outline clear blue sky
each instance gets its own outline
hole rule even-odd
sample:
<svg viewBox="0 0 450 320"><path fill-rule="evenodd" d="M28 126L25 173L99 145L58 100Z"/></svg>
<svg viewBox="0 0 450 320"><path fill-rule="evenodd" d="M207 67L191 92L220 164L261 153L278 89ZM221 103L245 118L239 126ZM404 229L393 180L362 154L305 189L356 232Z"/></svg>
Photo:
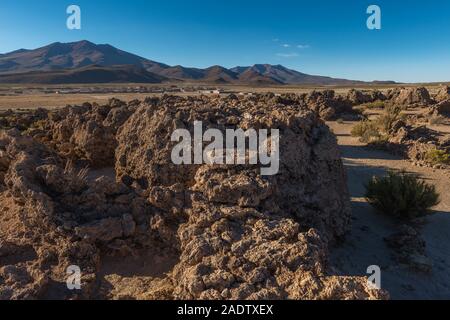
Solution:
<svg viewBox="0 0 450 320"><path fill-rule="evenodd" d="M172 65L179 64L186 66L205 67L218 64L228 67L261 63L281 64L306 73L365 80L386 79L408 82L429 81L450 81L450 1L446 0L339 0L288 1L284 0L165 0L129 0L125 1L91 0L0 0L0 52L4 53L21 48L34 48L58 41L67 42L85 39L97 43L107 43L150 59ZM82 31L69 31L66 27L66 7L71 4L78 4L82 10ZM369 4L378 4L382 10L382 31L371 31L366 28L366 10Z"/></svg>

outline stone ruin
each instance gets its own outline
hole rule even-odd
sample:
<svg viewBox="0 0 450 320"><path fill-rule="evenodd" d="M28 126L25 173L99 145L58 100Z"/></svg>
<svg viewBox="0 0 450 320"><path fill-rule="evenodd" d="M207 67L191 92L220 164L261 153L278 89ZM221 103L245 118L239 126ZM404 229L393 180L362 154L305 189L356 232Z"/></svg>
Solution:
<svg viewBox="0 0 450 320"><path fill-rule="evenodd" d="M450 87L448 86L441 86L435 96L435 100L438 102L440 102L445 101L450 99Z"/></svg>
<svg viewBox="0 0 450 320"><path fill-rule="evenodd" d="M346 99L352 103L352 105L361 105L367 103L371 103L377 101L384 101L387 99L385 95L380 91L376 90L364 91L357 90L355 89L351 89L347 94Z"/></svg>
<svg viewBox="0 0 450 320"><path fill-rule="evenodd" d="M412 160L414 164L421 166L431 166L427 157L429 153L434 150L441 150L449 154L450 154L450 135L441 133L423 126L412 126L402 120L398 120L393 125L389 133L389 138L386 145L388 150L405 158ZM442 164L434 164L435 167L444 169L448 167L448 165Z"/></svg>
<svg viewBox="0 0 450 320"><path fill-rule="evenodd" d="M389 90L386 95L389 100L394 103L398 105L405 106L427 106L433 103L433 101L427 89L423 87L412 87L410 88L398 88Z"/></svg>
<svg viewBox="0 0 450 320"><path fill-rule="evenodd" d="M191 97L185 98L166 96L127 104L113 101L107 106L87 105L67 108L50 115L41 129L22 133L13 128L0 134L0 215L0 299L80 298L115 299L119 298L136 299L386 299L387 292L371 288L364 277L334 275L327 265L327 258L332 245L344 237L350 226L350 206L344 170L335 138L316 112L293 100L262 96L240 99L232 96L225 98ZM192 131L193 121L202 121L205 127L223 131L228 128L275 128L280 130L280 172L274 176L261 176L259 165L174 165L171 161L171 133L176 129L183 128ZM124 258L141 254L147 251L176 255L176 262L159 277L130 276L125 287L121 275L105 275L103 271L112 257ZM77 264L82 270L82 291L77 293L69 292L65 289L66 267ZM100 174L112 164L115 171L110 175ZM86 164L95 169L89 171L85 169ZM150 261L158 261L156 254Z"/></svg>

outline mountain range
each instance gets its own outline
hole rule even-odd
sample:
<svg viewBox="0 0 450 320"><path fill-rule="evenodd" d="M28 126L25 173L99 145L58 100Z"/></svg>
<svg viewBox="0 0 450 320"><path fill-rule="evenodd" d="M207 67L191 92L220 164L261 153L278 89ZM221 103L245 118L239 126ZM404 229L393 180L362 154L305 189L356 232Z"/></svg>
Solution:
<svg viewBox="0 0 450 320"><path fill-rule="evenodd" d="M281 65L259 64L245 67L237 67L229 69L221 66L214 66L204 69L179 66L170 66L163 63L153 61L119 49L107 44L97 44L84 40L79 42L65 43L58 42L33 50L23 49L0 55L0 83L47 83L51 84L127 82L132 83L160 83L170 81L195 81L207 83L226 84L277 85L295 84L334 85L350 85L360 84L364 82L305 74L285 67Z"/></svg>

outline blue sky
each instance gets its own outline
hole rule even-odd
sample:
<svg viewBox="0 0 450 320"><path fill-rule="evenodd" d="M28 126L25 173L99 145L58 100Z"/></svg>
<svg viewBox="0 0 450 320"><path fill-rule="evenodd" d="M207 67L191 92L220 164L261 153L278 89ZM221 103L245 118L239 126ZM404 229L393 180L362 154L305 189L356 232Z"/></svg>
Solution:
<svg viewBox="0 0 450 320"><path fill-rule="evenodd" d="M107 43L147 58L172 65L180 64L185 66L204 67L218 64L229 67L259 63L281 64L306 73L364 80L394 80L408 82L431 81L450 81L450 1L446 0L339 0L292 1L284 0L191 0L179 1L135 0L121 1L95 0L0 0L0 54L21 48L34 48L58 41L67 42L85 39L97 43ZM368 30L366 26L366 8L372 4L380 5L382 12L382 29L378 31ZM82 30L67 30L66 25L66 8L71 4L80 5L82 12Z"/></svg>

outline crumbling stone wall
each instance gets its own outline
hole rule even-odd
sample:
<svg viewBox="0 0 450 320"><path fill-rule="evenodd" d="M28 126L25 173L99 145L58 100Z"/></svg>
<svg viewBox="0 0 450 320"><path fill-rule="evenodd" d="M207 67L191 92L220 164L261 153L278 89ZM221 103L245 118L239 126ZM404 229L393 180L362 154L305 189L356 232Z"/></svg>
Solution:
<svg viewBox="0 0 450 320"><path fill-rule="evenodd" d="M345 174L335 138L316 112L310 110L294 98L259 95L243 99L239 98L177 97L149 98L143 103L123 104L114 102L107 108L94 106L70 107L51 120L52 133L44 143L15 131L3 132L0 137L0 171L3 191L0 195L4 218L0 235L0 299L40 298L44 297L67 298L67 292L61 288L65 283L67 265L79 265L83 270L83 290L78 297L88 298L99 297L97 284L103 256L136 254L140 248L158 246L178 253L179 261L167 275L150 284L140 281L147 298L182 299L349 299L387 298L386 292L369 288L365 277L335 277L327 267L329 245L346 235L350 222L350 209ZM278 129L280 133L280 169L277 175L261 176L261 165L174 165L171 160L173 130L183 128L192 132L194 121L202 121L206 128L215 128L223 132L228 128ZM64 141L84 152L75 154L75 159L87 158L103 167L108 163L95 148L80 148L91 143L79 143L77 131L83 136L101 142L113 140L117 143L110 151L115 155L116 182L106 176L90 177L50 142L61 145Z"/></svg>

